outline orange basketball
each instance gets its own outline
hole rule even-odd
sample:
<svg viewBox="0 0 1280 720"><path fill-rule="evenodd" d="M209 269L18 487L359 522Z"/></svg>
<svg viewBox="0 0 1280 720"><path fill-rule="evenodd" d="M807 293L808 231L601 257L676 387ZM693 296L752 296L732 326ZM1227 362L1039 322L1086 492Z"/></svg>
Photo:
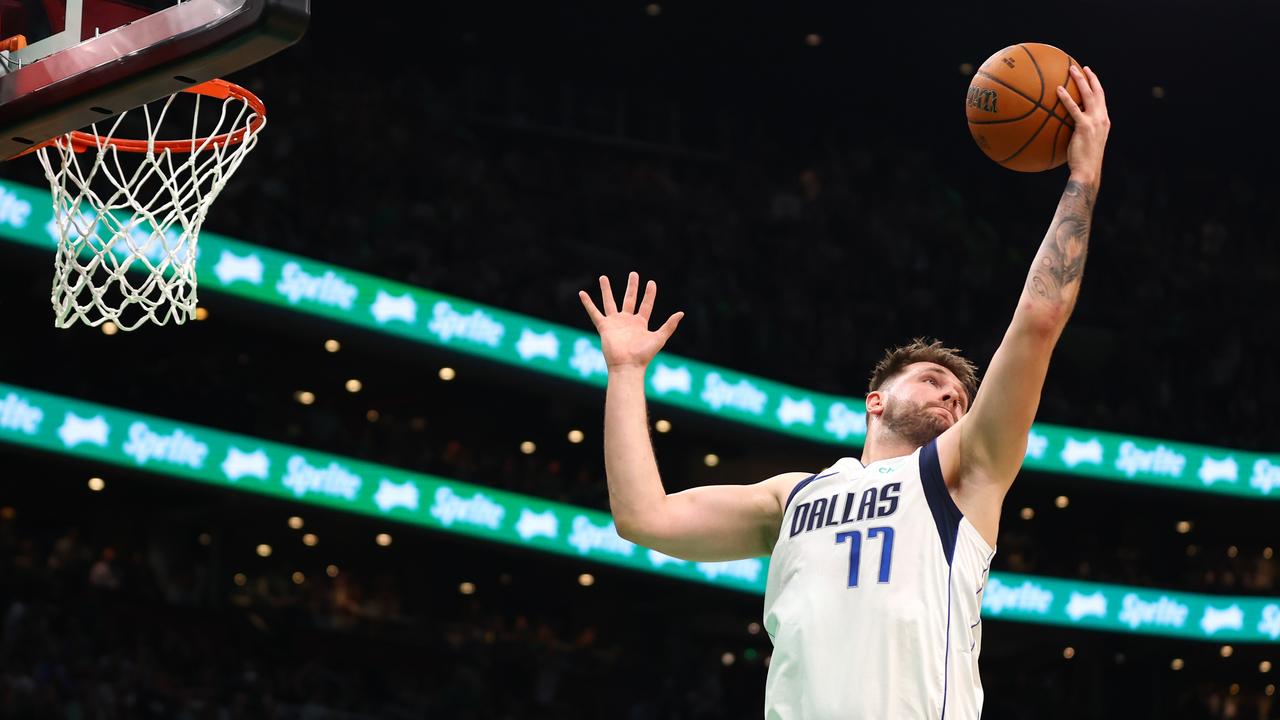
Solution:
<svg viewBox="0 0 1280 720"><path fill-rule="evenodd" d="M1075 125L1057 94L1056 86L1063 85L1078 105L1081 100L1079 90L1069 76L1069 67L1076 61L1057 47L1038 43L1022 43L1002 49L985 61L977 71L968 89L966 111L971 134L986 155L1004 167L1021 172L1039 172L1055 168L1065 163L1067 146Z"/></svg>

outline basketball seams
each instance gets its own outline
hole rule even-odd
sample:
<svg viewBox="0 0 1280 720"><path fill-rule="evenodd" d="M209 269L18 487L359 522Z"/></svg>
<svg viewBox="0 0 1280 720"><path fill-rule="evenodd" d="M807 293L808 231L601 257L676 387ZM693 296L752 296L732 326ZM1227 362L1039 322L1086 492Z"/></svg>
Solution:
<svg viewBox="0 0 1280 720"><path fill-rule="evenodd" d="M1040 85L1039 98L1036 102L1037 105L1042 103L1045 90L1045 82L1043 74L1035 58L1035 57L1025 45L1019 44L1018 47L1022 49L1028 56L1036 70Z"/></svg>
<svg viewBox="0 0 1280 720"><path fill-rule="evenodd" d="M1030 135L1025 143L1011 155L1003 159L996 161L1000 164L1006 163L1014 159L1033 143L1050 119L1056 117L1049 112L1046 117L1041 123L1039 127Z"/></svg>

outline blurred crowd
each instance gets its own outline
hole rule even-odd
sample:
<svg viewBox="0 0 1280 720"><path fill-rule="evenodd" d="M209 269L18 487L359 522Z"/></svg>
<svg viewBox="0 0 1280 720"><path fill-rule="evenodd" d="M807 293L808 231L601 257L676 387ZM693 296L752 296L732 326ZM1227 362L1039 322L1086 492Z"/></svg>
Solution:
<svg viewBox="0 0 1280 720"><path fill-rule="evenodd" d="M722 663L716 640L676 631L657 638L608 606L582 613L579 603L540 599L558 592L538 589L537 570L491 578L475 567L479 589L463 596L432 575L335 567L304 578L291 571L290 560L259 564L250 575L230 573L235 564L194 539L166 536L166 523L130 527L127 519L85 522L85 538L77 525L41 528L6 506L0 524L0 716L8 718L342 718L532 718L605 717L638 720L665 718L729 718L758 713L759 692L726 696L729 689L762 683L764 652L753 662ZM611 605L619 600L606 593L598 602Z"/></svg>

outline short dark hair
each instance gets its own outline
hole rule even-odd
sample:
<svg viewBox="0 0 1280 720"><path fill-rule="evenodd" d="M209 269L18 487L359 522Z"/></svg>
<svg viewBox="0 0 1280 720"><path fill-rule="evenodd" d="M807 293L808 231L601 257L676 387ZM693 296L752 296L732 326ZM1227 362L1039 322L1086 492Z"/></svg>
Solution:
<svg viewBox="0 0 1280 720"><path fill-rule="evenodd" d="M968 402L972 403L977 391L979 382L976 365L961 355L959 349L945 347L940 340L928 341L924 338L916 338L909 344L889 349L875 367L870 378L868 392L878 391L889 381L896 377L909 365L919 362L932 362L943 366L953 373L963 386L968 396Z"/></svg>

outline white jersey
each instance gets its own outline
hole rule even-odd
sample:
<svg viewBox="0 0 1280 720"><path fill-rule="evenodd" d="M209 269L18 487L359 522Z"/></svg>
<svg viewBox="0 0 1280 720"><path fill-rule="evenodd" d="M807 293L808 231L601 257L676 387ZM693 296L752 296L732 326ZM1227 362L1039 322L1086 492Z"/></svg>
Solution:
<svg viewBox="0 0 1280 720"><path fill-rule="evenodd" d="M981 635L980 608L993 550L960 512L944 484L935 441L907 456L888 459L863 467L857 459L843 457L831 467L798 483L790 494L771 559L764 602L764 625L774 645L766 681L765 720L976 720L982 711L983 693L978 670Z"/></svg>

